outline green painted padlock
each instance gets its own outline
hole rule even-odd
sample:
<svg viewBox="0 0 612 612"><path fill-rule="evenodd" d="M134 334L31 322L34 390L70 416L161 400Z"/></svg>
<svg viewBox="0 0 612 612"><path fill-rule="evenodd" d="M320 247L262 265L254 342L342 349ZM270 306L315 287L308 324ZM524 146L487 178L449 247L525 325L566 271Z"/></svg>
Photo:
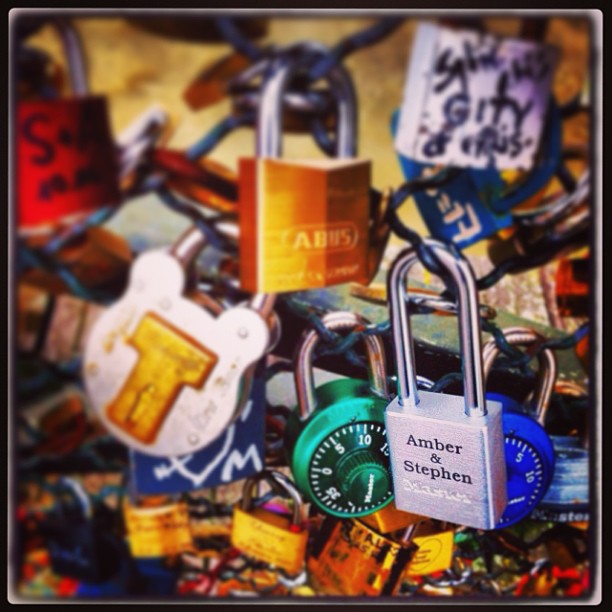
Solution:
<svg viewBox="0 0 612 612"><path fill-rule="evenodd" d="M370 514L387 505L393 497L384 415L388 395L384 346L380 337L369 335L364 336L368 356L370 381L348 378L328 382L315 390L312 369L313 352L319 338L316 330L305 331L298 346L295 359L294 375L298 399L298 407L289 417L286 428L285 443L288 463L292 470L296 484L306 497L325 513L337 517L358 517ZM321 319L323 324L329 330L354 329L369 323L363 317L351 312L331 312Z"/></svg>

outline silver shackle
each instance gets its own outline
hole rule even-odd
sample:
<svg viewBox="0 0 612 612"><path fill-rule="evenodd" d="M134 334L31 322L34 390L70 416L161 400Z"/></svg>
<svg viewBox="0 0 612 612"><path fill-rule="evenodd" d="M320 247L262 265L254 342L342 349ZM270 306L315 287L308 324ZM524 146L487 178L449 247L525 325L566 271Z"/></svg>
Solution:
<svg viewBox="0 0 612 612"><path fill-rule="evenodd" d="M72 92L73 96L86 96L89 92L86 63L81 38L72 21L68 18L60 18L53 23L61 39L64 52L67 60L69 76L71 84Z"/></svg>
<svg viewBox="0 0 612 612"><path fill-rule="evenodd" d="M485 416L487 412L484 391L484 380L481 347L481 331L479 313L478 294L473 271L468 261L463 257L458 258L441 242L425 238L425 243L434 251L440 264L448 273L453 282L454 293L457 297L459 332L465 403L465 415L470 416ZM390 301L390 316L393 333L393 340L397 371L397 385L400 406L415 406L419 404L414 355L414 350L409 318L406 280L410 270L419 260L416 250L411 248L405 251L394 261L388 276L388 293Z"/></svg>
<svg viewBox="0 0 612 612"><path fill-rule="evenodd" d="M534 409L536 421L543 426L554 388L557 375L557 366L556 355L552 349L546 348L538 354L539 373L535 389L532 396L531 405ZM513 327L502 330L505 340L511 345L527 346L543 340L542 336L530 328ZM494 339L490 339L483 348L483 369L486 382L494 362L501 350Z"/></svg>
<svg viewBox="0 0 612 612"><path fill-rule="evenodd" d="M282 123L283 101L291 81L302 71L306 69L311 58L311 53L303 56L280 56L273 61L262 91L257 120L257 143L256 148L257 156L263 158L279 158L282 154ZM340 158L352 157L356 156L357 144L356 132L357 128L357 101L354 87L350 74L341 65L337 65L324 76L335 96L338 117L337 126L337 145L336 156ZM308 47L303 51L325 51L324 45L317 45L312 48Z"/></svg>
<svg viewBox="0 0 612 612"><path fill-rule="evenodd" d="M308 418L316 408L316 402L313 371L312 366L313 352L321 337L315 329L307 331L303 334L295 361L294 378L296 386L300 416L302 420ZM368 358L370 386L376 394L386 399L388 398L388 390L386 376L386 365L384 345L380 337L372 335L364 336ZM353 312L345 311L329 312L322 319L323 325L330 330L351 330L358 326L366 325L368 321L363 317Z"/></svg>
<svg viewBox="0 0 612 612"><path fill-rule="evenodd" d="M243 489L243 495L240 507L244 512L248 512L252 509L253 494L262 480L267 481L275 492L281 489L292 501L292 524L300 526L303 522L302 515L303 504L301 495L291 480L281 472L273 470L264 469L246 480Z"/></svg>

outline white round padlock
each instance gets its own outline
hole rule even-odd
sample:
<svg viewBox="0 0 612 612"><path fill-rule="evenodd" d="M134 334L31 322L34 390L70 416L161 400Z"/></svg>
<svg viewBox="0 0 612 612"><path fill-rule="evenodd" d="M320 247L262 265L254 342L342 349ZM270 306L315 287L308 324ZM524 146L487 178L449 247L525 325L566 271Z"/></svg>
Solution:
<svg viewBox="0 0 612 612"><path fill-rule="evenodd" d="M220 436L239 414L246 385L250 385L251 366L264 355L270 343L270 330L266 321L269 313L262 313L248 305L233 307L216 316L183 296L186 282L185 267L206 244L204 235L195 228L188 231L173 248L147 251L134 261L126 293L97 320L88 338L84 362L84 382L92 407L110 433L129 447L149 455L169 457L189 454L206 446Z"/></svg>

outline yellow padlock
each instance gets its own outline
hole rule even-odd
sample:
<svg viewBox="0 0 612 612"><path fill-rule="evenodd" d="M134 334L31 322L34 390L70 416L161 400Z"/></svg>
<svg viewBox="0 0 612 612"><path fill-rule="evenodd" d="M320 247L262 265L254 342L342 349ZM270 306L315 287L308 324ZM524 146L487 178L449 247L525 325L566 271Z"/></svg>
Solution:
<svg viewBox="0 0 612 612"><path fill-rule="evenodd" d="M388 505L377 511L371 514L361 517L360 521L381 534L388 534L408 527L413 524L423 521L426 517L420 515L399 510L395 505L393 500Z"/></svg>
<svg viewBox="0 0 612 612"><path fill-rule="evenodd" d="M299 493L291 481L281 472L270 470L263 470L245 481L242 502L234 507L231 541L232 545L248 556L284 570L290 574L298 574L303 568L309 532L302 526L302 501ZM252 507L253 491L262 480L268 482L274 491L289 495L293 503L293 517L278 514L261 507Z"/></svg>
<svg viewBox="0 0 612 612"><path fill-rule="evenodd" d="M125 501L123 509L127 532L127 538L132 556L137 558L146 557L157 557L174 555L194 550L193 540L189 520L187 504L183 502L172 503L155 506L137 507Z"/></svg>
<svg viewBox="0 0 612 612"><path fill-rule="evenodd" d="M428 520L421 523L412 540L417 549L413 557L405 569L405 576L422 576L449 569L452 563L454 548L454 530L445 528L439 529L437 521Z"/></svg>
<svg viewBox="0 0 612 612"><path fill-rule="evenodd" d="M403 571L415 552L416 546L410 541L418 523L411 524L397 540L390 536L381 534L364 524L363 520L355 519L337 520L329 516L323 523L319 536L323 541L307 562L310 584L318 594L354 596L374 596L391 594Z"/></svg>

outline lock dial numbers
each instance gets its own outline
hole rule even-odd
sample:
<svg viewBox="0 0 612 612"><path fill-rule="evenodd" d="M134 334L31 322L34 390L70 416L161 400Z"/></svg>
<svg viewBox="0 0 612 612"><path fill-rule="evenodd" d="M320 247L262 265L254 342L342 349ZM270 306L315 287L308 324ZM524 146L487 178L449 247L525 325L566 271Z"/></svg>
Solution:
<svg viewBox="0 0 612 612"><path fill-rule="evenodd" d="M373 512L390 502L393 496L389 467L389 450L384 423L376 421L358 421L339 427L321 440L318 444L308 468L308 479L312 495L319 506L335 516L362 516Z"/></svg>
<svg viewBox="0 0 612 612"><path fill-rule="evenodd" d="M504 437L505 445L505 455L507 471L508 504L495 528L501 528L509 526L526 517L540 501L546 492L550 479L547 474L547 470L542 457L536 448L526 440L510 433L506 433Z"/></svg>

